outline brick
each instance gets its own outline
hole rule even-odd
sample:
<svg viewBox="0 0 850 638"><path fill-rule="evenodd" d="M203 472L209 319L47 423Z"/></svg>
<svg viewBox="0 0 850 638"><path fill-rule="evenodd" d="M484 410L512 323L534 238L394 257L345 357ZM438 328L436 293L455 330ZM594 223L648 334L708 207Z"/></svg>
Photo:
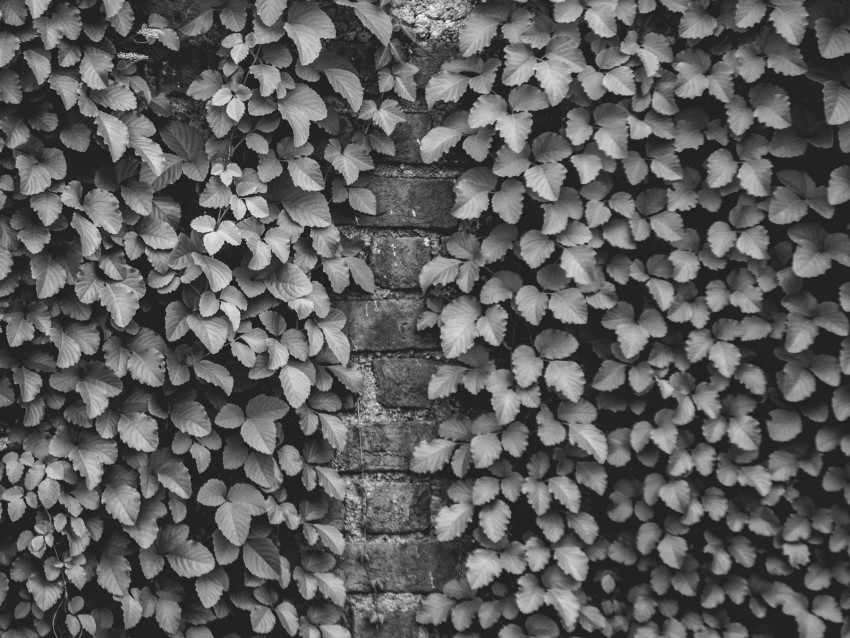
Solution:
<svg viewBox="0 0 850 638"><path fill-rule="evenodd" d="M419 541L402 543L390 541L360 541L348 543L341 559L340 569L348 592L372 592L371 579L380 579L384 591L419 593L435 591L441 588L444 583L458 575L458 570L462 563L460 544L431 541ZM362 556L368 560L368 569L363 563Z"/></svg>
<svg viewBox="0 0 850 638"><path fill-rule="evenodd" d="M350 337L354 351L387 351L407 349L431 349L438 346L438 338L434 331L416 331L416 322L424 307L424 301L416 298L397 299L351 300L340 302L336 305L347 317L345 332Z"/></svg>
<svg viewBox="0 0 850 638"><path fill-rule="evenodd" d="M430 115L422 113L406 113L407 120L396 127L393 137L396 147L396 154L392 160L409 163L421 163L420 148L419 141L425 136L432 126Z"/></svg>
<svg viewBox="0 0 850 638"><path fill-rule="evenodd" d="M377 401L383 405L390 407L427 408L432 406L427 394L428 383L438 366L437 362L428 359L414 358L394 358L390 359L378 359L373 362L373 367L377 389Z"/></svg>
<svg viewBox="0 0 850 638"><path fill-rule="evenodd" d="M435 424L424 421L363 424L351 428L348 445L338 458L338 466L341 471L360 471L373 472L405 470L409 469L413 449L420 440L433 438L436 434L437 429Z"/></svg>
<svg viewBox="0 0 850 638"><path fill-rule="evenodd" d="M413 596L409 604L400 605L393 600L394 594L388 595L379 595L374 600L372 596L350 596L352 624L351 622L353 638L419 638L419 628L415 620L417 599ZM383 618L383 622L379 624L373 624L370 620L373 610L377 611Z"/></svg>
<svg viewBox="0 0 850 638"><path fill-rule="evenodd" d="M430 509L431 491L428 483L420 482L410 483L398 481L380 481L365 486L364 507L364 532L371 534L389 534L419 532L427 530L430 524Z"/></svg>
<svg viewBox="0 0 850 638"><path fill-rule="evenodd" d="M371 177L368 184L375 194L377 202L377 215L373 216L346 212L338 212L333 215L338 224L356 225L360 227L405 228L422 228L438 230L450 230L457 227L458 220L449 214L454 202L453 179L430 178Z"/></svg>
<svg viewBox="0 0 850 638"><path fill-rule="evenodd" d="M358 638L419 638L419 628L415 620L416 612L412 610L395 610L387 612L381 611L383 618L383 624L371 624L370 619L371 612L363 610L354 611L353 630L353 637Z"/></svg>
<svg viewBox="0 0 850 638"><path fill-rule="evenodd" d="M419 71L414 77L417 86L424 88L431 77L439 71L443 63L457 54L457 44L453 42L436 42L438 43L423 44L419 47L417 55L412 56L410 62L419 67Z"/></svg>
<svg viewBox="0 0 850 638"><path fill-rule="evenodd" d="M428 239L423 237L379 237L374 240L371 250L371 263L376 279L379 285L386 288L399 289L418 288L420 270L431 259L431 251Z"/></svg>

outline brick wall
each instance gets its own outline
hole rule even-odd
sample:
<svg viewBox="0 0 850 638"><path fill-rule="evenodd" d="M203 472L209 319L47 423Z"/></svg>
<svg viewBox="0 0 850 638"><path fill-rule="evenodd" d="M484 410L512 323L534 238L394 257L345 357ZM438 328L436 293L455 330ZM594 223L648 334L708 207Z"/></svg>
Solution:
<svg viewBox="0 0 850 638"><path fill-rule="evenodd" d="M366 240L378 290L370 296L347 296L340 305L348 317L348 329L357 365L366 373L367 387L350 416L350 442L336 465L346 478L350 491L339 515L349 544L340 566L349 591L351 628L354 638L417 638L429 634L415 624L415 610L422 596L439 589L445 581L457 575L462 564L461 547L455 543L440 543L434 538L433 519L445 497L445 480L412 474L408 471L412 450L418 441L435 435L437 423L449 413L449 407L428 401L426 385L440 358L437 331L417 332L415 326L424 303L418 283L419 270L440 248L443 239L457 227L457 220L449 215L454 197L452 188L456 172L422 165L417 142L440 118L429 112L423 98L426 81L454 51L457 24L471 7L464 2L394 0L392 10L416 30L422 48L411 61L421 68L417 79L420 101L407 105L408 121L394 134L398 155L390 162L377 166L370 183L378 202L378 215L336 219L344 232L359 235ZM373 623L375 610L384 623Z"/></svg>

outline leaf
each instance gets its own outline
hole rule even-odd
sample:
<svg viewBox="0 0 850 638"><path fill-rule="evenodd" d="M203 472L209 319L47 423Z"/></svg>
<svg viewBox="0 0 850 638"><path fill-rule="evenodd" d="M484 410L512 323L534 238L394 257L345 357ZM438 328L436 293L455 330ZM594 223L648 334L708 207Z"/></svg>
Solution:
<svg viewBox="0 0 850 638"><path fill-rule="evenodd" d="M564 572L579 582L583 582L587 578L589 570L589 560L586 554L578 547L571 545L566 545L554 548L553 553L556 562Z"/></svg>
<svg viewBox="0 0 850 638"><path fill-rule="evenodd" d="M449 358L455 358L468 351L472 346L475 337L478 333L476 323L481 314L480 304L472 297L464 296L450 303L443 311L440 318L441 324L441 341L444 355Z"/></svg>
<svg viewBox="0 0 850 638"><path fill-rule="evenodd" d="M390 16L382 7L367 0L348 1L344 0L335 0L337 4L354 8L355 14L364 26L377 38L379 42L385 46L389 45L392 34L392 22Z"/></svg>
<svg viewBox="0 0 850 638"><path fill-rule="evenodd" d="M594 457L598 463L603 463L608 455L608 445L605 435L594 425L587 423L570 422L568 427L570 443L580 448Z"/></svg>
<svg viewBox="0 0 850 638"><path fill-rule="evenodd" d="M439 541L448 541L459 537L463 532L472 520L474 509L472 503L460 503L441 509L436 518L435 525L436 534Z"/></svg>
<svg viewBox="0 0 850 638"><path fill-rule="evenodd" d="M179 576L186 578L195 578L211 572L216 566L215 560L210 551L199 542L188 540L170 550L166 557L172 568Z"/></svg>
<svg viewBox="0 0 850 638"><path fill-rule="evenodd" d="M459 142L463 136L460 132L448 127L436 127L428 131L428 132L422 139L420 143L420 153L423 162L427 164L433 163Z"/></svg>
<svg viewBox="0 0 850 638"><path fill-rule="evenodd" d="M290 405L296 408L301 406L309 397L312 386L310 380L302 370L292 365L286 365L281 368L280 375L281 385L285 396Z"/></svg>
<svg viewBox="0 0 850 638"><path fill-rule="evenodd" d="M282 17L284 9L286 8L287 0L258 0L256 6L257 14L265 25L271 26Z"/></svg>
<svg viewBox="0 0 850 638"><path fill-rule="evenodd" d="M117 118L111 115L99 111L95 119L97 127L97 132L106 144L111 156L113 162L117 162L128 148L130 140L130 131L126 124Z"/></svg>
<svg viewBox="0 0 850 638"><path fill-rule="evenodd" d="M584 373L581 368L576 362L570 361L550 361L547 366L545 377L548 384L552 387L560 392L568 399L574 402L578 402L582 395L584 389L585 381Z"/></svg>
<svg viewBox="0 0 850 638"><path fill-rule="evenodd" d="M546 163L528 169L525 172L526 185L533 190L543 199L549 201L557 201L559 197L561 187L566 177L566 169L562 163Z"/></svg>
<svg viewBox="0 0 850 638"><path fill-rule="evenodd" d="M259 578L270 579L276 579L280 577L281 573L281 559L277 550L269 538L257 538L248 540L243 547L243 558L246 568L250 573Z"/></svg>
<svg viewBox="0 0 850 638"><path fill-rule="evenodd" d="M411 464L411 470L418 473L433 473L444 467L449 460L456 447L455 443L441 439L435 439L429 442L423 441L419 442L413 452Z"/></svg>
<svg viewBox="0 0 850 638"><path fill-rule="evenodd" d="M850 122L850 87L835 81L831 80L824 83L823 90L824 106L827 123L831 125L839 125Z"/></svg>
<svg viewBox="0 0 850 638"><path fill-rule="evenodd" d="M122 390L123 384L105 365L98 363L92 363L85 372L85 376L76 383L75 389L80 395L86 406L86 412L90 419L101 415L106 409L109 403L108 399L117 396Z"/></svg>
<svg viewBox="0 0 850 638"><path fill-rule="evenodd" d="M250 529L251 519L251 515L246 506L240 503L225 502L216 511L215 520L219 530L230 542L237 546L242 546L247 539Z"/></svg>
<svg viewBox="0 0 850 638"><path fill-rule="evenodd" d="M330 18L314 2L295 2L289 6L284 27L287 34L294 41L299 57L299 62L303 65L308 65L315 61L321 52L322 45L321 40L336 38L336 31L334 25ZM296 134L296 146L301 146L305 141L299 141Z"/></svg>
<svg viewBox="0 0 850 638"><path fill-rule="evenodd" d="M95 188L86 195L83 203L83 207L85 211L94 224L112 234L116 234L121 231L122 223L122 219L119 209L119 203L116 197L110 193L99 188Z"/></svg>
<svg viewBox="0 0 850 638"><path fill-rule="evenodd" d="M310 122L323 120L327 115L327 109L324 102L318 94L308 86L299 83L279 101L278 108L281 115L290 125L293 131L294 143L296 147L306 144L309 138L309 132ZM312 5L312 3L298 3L302 5ZM324 14L319 9L314 7L317 12ZM301 64L307 64L303 59Z"/></svg>

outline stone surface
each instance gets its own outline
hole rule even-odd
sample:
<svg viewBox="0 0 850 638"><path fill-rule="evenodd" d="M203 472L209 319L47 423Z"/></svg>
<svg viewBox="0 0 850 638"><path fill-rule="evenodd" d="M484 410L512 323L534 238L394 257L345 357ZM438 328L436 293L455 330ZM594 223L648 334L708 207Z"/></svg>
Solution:
<svg viewBox="0 0 850 638"><path fill-rule="evenodd" d="M462 563L460 545L456 543L443 543L429 540L406 542L384 541L366 541L348 542L339 566L349 592L372 592L371 579L379 579L384 592L400 592L423 593L439 590L447 580L457 576ZM368 567L364 563L364 556Z"/></svg>
<svg viewBox="0 0 850 638"><path fill-rule="evenodd" d="M375 193L377 204L377 215L373 216L368 215L337 212L334 216L336 223L354 225L363 228L428 228L436 230L450 230L457 227L458 220L449 214L454 202L453 180L441 178L372 177L367 184Z"/></svg>
<svg viewBox="0 0 850 638"><path fill-rule="evenodd" d="M364 424L350 428L348 445L339 457L338 466L341 471L358 471L374 472L408 470L413 449L419 441L434 438L437 430L435 423L420 421L400 422Z"/></svg>
<svg viewBox="0 0 850 638"><path fill-rule="evenodd" d="M390 534L420 532L428 529L430 525L430 506L431 492L429 483L421 482L382 481L364 485L364 532L371 534Z"/></svg>
<svg viewBox="0 0 850 638"><path fill-rule="evenodd" d="M417 318L424 308L424 301L416 298L396 299L352 300L337 303L337 307L346 315L347 319L345 330L351 339L353 351L373 351L377 352L410 349L430 349L438 346L438 338L434 330L424 332L415 330Z"/></svg>
<svg viewBox="0 0 850 638"><path fill-rule="evenodd" d="M377 359L373 364L377 393L377 399L382 405L390 407L427 408L432 405L427 393L428 383L431 377L437 369L439 364L433 360L417 358L389 358Z"/></svg>
<svg viewBox="0 0 850 638"><path fill-rule="evenodd" d="M350 596L351 614L351 628L354 638L419 638L426 633L420 634L420 630L417 626L415 620L416 609L420 600L419 596L407 594L380 594L375 596L369 595L358 595ZM384 622L377 624L370 621L374 611L380 614ZM427 635L433 635L430 631Z"/></svg>
<svg viewBox="0 0 850 638"><path fill-rule="evenodd" d="M419 288L419 274L422 268L431 259L431 250L428 238L420 237L377 237L373 242L371 249L371 264L377 282L381 287L396 289Z"/></svg>
<svg viewBox="0 0 850 638"><path fill-rule="evenodd" d="M398 125L392 136L396 146L396 154L394 160L407 163L421 163L420 148L419 142L431 128L432 124L430 115L422 113L406 113L407 121Z"/></svg>

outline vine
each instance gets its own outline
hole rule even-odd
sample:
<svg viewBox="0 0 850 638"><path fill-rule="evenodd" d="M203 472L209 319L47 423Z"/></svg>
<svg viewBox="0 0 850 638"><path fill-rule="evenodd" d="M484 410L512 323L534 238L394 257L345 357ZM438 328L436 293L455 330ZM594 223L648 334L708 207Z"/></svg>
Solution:
<svg viewBox="0 0 850 638"><path fill-rule="evenodd" d="M345 588L333 569L344 544L340 530L324 521L330 500L344 497L344 482L327 464L346 443L346 427L339 415L346 394L359 389L362 377L350 364L344 317L330 297L354 284L367 291L375 287L358 240L343 236L333 223L332 209L375 214L375 198L364 182L376 153L393 154L391 132L405 118L391 92L409 100L415 67L405 61L395 22L380 6L366 0L337 0L336 5L275 0L202 2L181 28L154 12L157 3L12 0L0 6L0 271L0 415L8 443L0 467L0 631L7 638L69 635L120 636L132 631L190 638L281 633L340 638L350 634L341 624ZM207 127L198 128L172 117L169 97L153 94L145 76L180 47L180 37L198 37L214 29L218 67L200 72L187 92L203 106ZM364 86L336 29L354 19L379 42L359 48L374 56L378 87Z"/></svg>
<svg viewBox="0 0 850 638"><path fill-rule="evenodd" d="M845 155L850 149L850 16L846 3L823 0L570 0L561 2L488 1L474 8L459 33L459 54L427 83L427 103L456 103L457 109L421 140L423 160L458 162L466 169L456 182L454 216L469 222L421 272L421 287L434 293L419 327L438 329L447 359L429 383L431 399L454 396L473 413L442 422L438 438L417 446L412 466L418 473L450 468L456 479L435 524L439 540L453 540L469 530L474 541L464 576L425 598L417 617L420 623L453 626L457 636L548 637L575 635L656 637L792 635L808 638L847 635L850 531L846 422L849 416L850 238L846 232L850 177Z"/></svg>

